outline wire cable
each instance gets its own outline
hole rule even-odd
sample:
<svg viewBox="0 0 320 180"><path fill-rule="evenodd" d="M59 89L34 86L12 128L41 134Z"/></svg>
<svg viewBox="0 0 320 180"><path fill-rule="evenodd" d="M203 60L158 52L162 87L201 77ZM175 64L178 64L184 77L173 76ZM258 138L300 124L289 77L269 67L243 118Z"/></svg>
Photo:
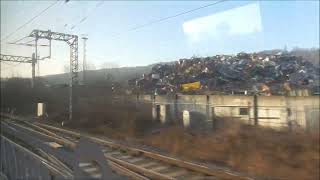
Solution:
<svg viewBox="0 0 320 180"><path fill-rule="evenodd" d="M29 37L27 36L24 37L19 39L13 42L14 43L16 43L25 39Z"/></svg>
<svg viewBox="0 0 320 180"><path fill-rule="evenodd" d="M34 44L24 43L8 43L6 44L15 45L19 45L33 47L35 46ZM43 44L38 44L37 46L40 47L49 47L49 45Z"/></svg>
<svg viewBox="0 0 320 180"><path fill-rule="evenodd" d="M36 40L34 39L31 40L24 43L26 43L27 44L32 42Z"/></svg>
<svg viewBox="0 0 320 180"><path fill-rule="evenodd" d="M76 24L71 27L70 29L72 30L77 26L86 20L96 9L103 5L104 1L100 1L102 2L97 3L95 7L85 16Z"/></svg>
<svg viewBox="0 0 320 180"><path fill-rule="evenodd" d="M220 0L213 3L198 7L197 8L186 11L173 15L162 18L152 21L148 22L144 24L135 26L121 33L119 33L113 34L116 36L118 36L127 32L129 32L137 30L154 24L168 20L183 15L206 8L212 6L216 5L223 2L227 1L229 0Z"/></svg>
<svg viewBox="0 0 320 180"><path fill-rule="evenodd" d="M58 3L61 0L58 0L56 1L51 4L46 8L33 17L25 23L17 28L16 30L6 36L2 39L0 40L3 41L7 39L17 32L18 31L33 21L38 17L42 15L44 13L49 9Z"/></svg>

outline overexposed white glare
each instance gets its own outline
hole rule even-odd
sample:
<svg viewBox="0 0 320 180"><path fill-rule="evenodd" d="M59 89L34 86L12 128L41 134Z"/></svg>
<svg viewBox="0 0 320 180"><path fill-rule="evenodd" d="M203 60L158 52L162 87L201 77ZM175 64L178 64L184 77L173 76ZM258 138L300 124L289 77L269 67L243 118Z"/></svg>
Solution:
<svg viewBox="0 0 320 180"><path fill-rule="evenodd" d="M211 15L194 19L190 21L183 23L183 30L189 41L193 43L201 42L201 41L209 38L220 39L225 39L229 37L250 34L260 32L262 31L262 27L260 11L260 3L251 3L251 4L235 8Z"/></svg>

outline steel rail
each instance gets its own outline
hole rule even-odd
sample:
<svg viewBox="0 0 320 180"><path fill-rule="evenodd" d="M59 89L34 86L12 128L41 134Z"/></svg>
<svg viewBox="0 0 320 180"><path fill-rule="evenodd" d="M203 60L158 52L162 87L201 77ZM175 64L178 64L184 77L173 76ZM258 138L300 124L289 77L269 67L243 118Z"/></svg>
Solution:
<svg viewBox="0 0 320 180"><path fill-rule="evenodd" d="M214 169L201 165L191 162L159 154L159 153L152 152L140 149L134 148L124 145L105 140L100 138L88 135L84 133L80 133L69 130L64 129L49 125L40 123L35 123L38 125L42 127L61 132L66 134L73 135L77 137L83 136L89 138L98 143L103 144L109 146L113 148L117 148L122 150L126 150L136 154L142 154L147 157L167 163L173 165L188 169L193 171L198 172L212 176L224 178L229 179L253 179L248 177L243 177L243 176L236 173L230 172L223 169ZM114 158L110 158L110 160L115 161L116 161ZM117 161L118 162L120 163L120 161Z"/></svg>
<svg viewBox="0 0 320 180"><path fill-rule="evenodd" d="M118 164L112 161L109 161L109 165L110 165L112 169L120 174L126 175L127 176L133 179L138 180L150 180L150 179L135 172L130 170L131 169L125 168L125 167Z"/></svg>
<svg viewBox="0 0 320 180"><path fill-rule="evenodd" d="M144 176L129 169L128 169L120 164L111 160L109 159L111 158L106 158L110 160L109 162L110 168L119 173L127 176L133 179L138 180L149 180L149 178L145 177ZM6 124L11 125L15 125L16 127L23 128L32 132L32 133L36 133L35 132L39 135L43 136L51 140L59 143L60 144L70 148L71 148L73 151L76 146L77 145L71 146L70 147L70 142L69 142L66 140L61 138L57 138L59 137L58 135L47 130L44 131L50 134L54 134L56 136L54 137L38 132L34 131L34 130L27 127L22 127L24 126L13 122L9 122L5 120L3 121L2 119L2 122L6 121ZM52 160L52 164L54 164L57 166L62 167L66 167L65 165L55 158L55 157L48 154L40 151L41 155L43 155L49 159L47 160ZM36 125L30 126L38 130L45 130L42 128L38 128ZM19 123L23 123L25 125L30 125L30 124L21 120L18 120Z"/></svg>
<svg viewBox="0 0 320 180"><path fill-rule="evenodd" d="M47 153L41 149L36 149L39 154L41 154L41 156L45 156L49 161L53 163L59 167L61 167L65 169L67 169L71 172L73 171L66 165L54 156Z"/></svg>
<svg viewBox="0 0 320 180"><path fill-rule="evenodd" d="M110 161L124 168L141 175L154 179L176 179L180 176L192 174L197 174L196 177L204 178L208 179L210 177L214 178L229 179L253 179L243 175L231 172L221 168L217 168L213 169L203 165L194 163L163 155L157 153L135 148L124 145L96 137L90 135L85 133L80 133L62 128L57 127L46 124L38 123L34 123L34 127L40 126L50 132L52 131L61 133L73 136L77 139L81 137L88 138L97 143L105 146L111 148L111 154L105 153L105 157ZM145 165L137 165L137 164L126 161L126 159L138 159L135 157L140 157ZM161 173L161 169L175 169L171 167L173 166L179 168L179 170L168 172L162 172ZM156 166L154 169L160 170L159 172L144 166ZM129 153L120 154L121 151L131 152ZM56 139L61 141L61 138ZM38 128L39 131L43 129ZM65 142L59 142L63 144ZM118 156L112 154L118 154Z"/></svg>
<svg viewBox="0 0 320 180"><path fill-rule="evenodd" d="M24 127L24 126L17 123L7 121L8 124L11 124L18 127L22 129L24 129L33 133L44 137L53 141L58 142L58 143L63 145L73 150L75 149L76 145L76 144L70 141L65 139L52 136L48 135L32 129L28 127Z"/></svg>
<svg viewBox="0 0 320 180"><path fill-rule="evenodd" d="M76 143L70 142L67 140L60 137L56 134L47 130L44 131L50 134L54 134L54 136L47 135L40 132L38 132L32 129L27 127L22 127L24 126L17 123L11 122L9 120L8 124L13 124L18 127L21 128L25 129L37 134L45 137L49 139L67 147L73 150L76 148ZM105 157L111 161L111 168L118 171L125 172L124 174L135 179L144 180L149 179L137 173L126 168L118 162L115 161L111 158L109 157ZM32 126L32 127L38 130L43 130L43 128L39 128L35 125ZM17 120L21 123L23 123L26 125L30 125L29 123L19 120Z"/></svg>

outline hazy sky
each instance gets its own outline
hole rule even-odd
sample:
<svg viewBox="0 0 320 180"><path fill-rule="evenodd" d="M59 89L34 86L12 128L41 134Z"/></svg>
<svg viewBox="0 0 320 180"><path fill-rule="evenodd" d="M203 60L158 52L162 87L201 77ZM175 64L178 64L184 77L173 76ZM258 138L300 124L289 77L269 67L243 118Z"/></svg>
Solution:
<svg viewBox="0 0 320 180"><path fill-rule="evenodd" d="M40 29L79 35L87 34L88 38L87 45L87 60L91 66L99 68L110 66L131 66L144 65L164 61L170 61L195 55L202 56L236 53L242 51L250 52L287 46L289 49L296 46L307 48L314 47L319 47L319 1L227 1L199 10L144 27L136 30L127 31L137 26L143 25L149 22L196 8L202 6L213 3L215 1L179 1L175 2L163 1L144 1L130 2L122 1L118 2L108 1L71 1L67 3L61 1L32 22L1 43L1 54L9 54L27 56L31 56L34 49L30 47L16 46L7 44L28 35L34 29ZM1 1L1 39L2 39L54 2L52 1ZM41 63L40 75L62 73L69 62L69 47L63 42L52 42L52 58ZM14 76L31 77L31 64L1 64L1 77ZM80 38L79 45L79 62L82 63L83 43ZM40 57L47 56L48 48L40 48Z"/></svg>

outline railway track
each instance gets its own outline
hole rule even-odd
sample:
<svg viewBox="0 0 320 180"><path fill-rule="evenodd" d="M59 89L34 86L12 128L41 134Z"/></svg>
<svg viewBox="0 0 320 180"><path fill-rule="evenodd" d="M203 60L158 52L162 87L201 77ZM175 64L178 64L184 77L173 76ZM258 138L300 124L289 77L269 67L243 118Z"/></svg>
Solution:
<svg viewBox="0 0 320 180"><path fill-rule="evenodd" d="M211 179L252 179L252 178L220 168L212 168L199 164L182 160L157 153L131 147L98 137L95 137L88 134L73 131L51 125L39 123L32 123L20 120L16 118L10 121L12 122L25 127L49 137L54 141L69 148L74 149L79 141L82 137L87 138L100 145L105 158L107 159L112 169L119 173L130 177L133 179L188 179L194 180ZM94 164L84 164L82 166L83 170L89 174L92 173L91 177L100 178L98 167L94 166Z"/></svg>
<svg viewBox="0 0 320 180"><path fill-rule="evenodd" d="M47 130L31 123L24 121L11 120L5 119L7 120L1 120L1 124L2 128L8 128L20 131L25 129L24 133L28 132L32 136L37 139L40 136L42 140L37 140L37 142L47 143L51 143L55 142L54 146L58 145L59 146L61 145L68 149L69 149L73 152L77 148L75 143L71 142L64 137L62 137L61 133L55 133ZM65 164L57 158L45 152L38 148L33 148L35 147L29 145L19 138L14 136L15 133L11 134L6 133L6 131L1 132L1 137L5 138L9 138L19 142L20 146L22 144L27 147L28 151L33 153L44 158L53 164L60 168L70 170L67 164ZM102 173L99 168L95 163L90 162L86 163L79 163L79 166L86 175L87 176L79 176L83 179L102 179ZM124 175L133 179L140 179L144 180L149 179L118 164L110 161L108 163L111 169L119 174Z"/></svg>

